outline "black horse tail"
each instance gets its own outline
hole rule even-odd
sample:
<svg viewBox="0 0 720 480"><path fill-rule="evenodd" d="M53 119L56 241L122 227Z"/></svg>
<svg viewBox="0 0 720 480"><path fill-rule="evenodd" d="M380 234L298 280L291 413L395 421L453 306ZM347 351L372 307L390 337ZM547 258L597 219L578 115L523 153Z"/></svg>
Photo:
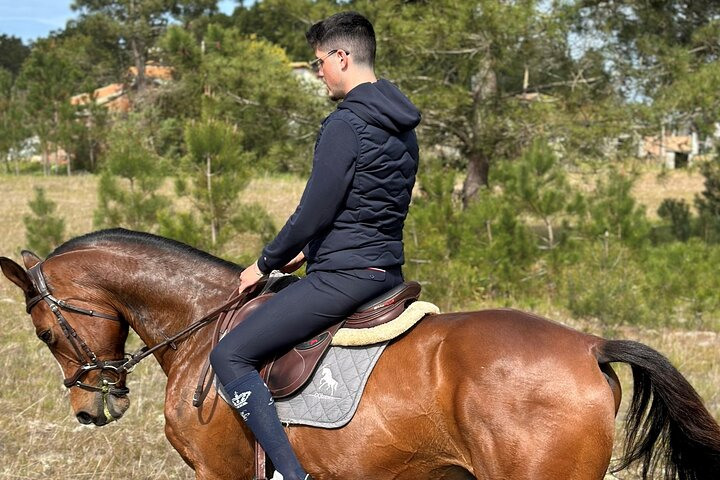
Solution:
<svg viewBox="0 0 720 480"><path fill-rule="evenodd" d="M679 371L662 355L650 347L637 342L620 340L609 340L599 346L597 354L599 364L622 362L631 365L634 382L634 390L626 421L625 452L618 465L613 468L614 473L638 462L642 464L642 479L655 478L654 472L664 467L664 479L669 480L717 480L720 476L720 426L705 407L701 398Z"/></svg>

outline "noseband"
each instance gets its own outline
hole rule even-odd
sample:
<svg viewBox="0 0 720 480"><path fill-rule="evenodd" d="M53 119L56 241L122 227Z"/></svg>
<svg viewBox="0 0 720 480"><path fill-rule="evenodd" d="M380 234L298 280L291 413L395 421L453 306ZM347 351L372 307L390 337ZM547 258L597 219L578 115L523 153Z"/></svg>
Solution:
<svg viewBox="0 0 720 480"><path fill-rule="evenodd" d="M102 392L105 396L109 394L117 396L127 395L130 390L124 387L117 387L115 382L110 382L106 379L102 380L102 386L90 385L82 382L82 378L88 373L95 370L111 371L119 375L129 372L126 366L128 360L126 358L115 360L101 360L96 355L65 318L62 312L64 310L88 316L106 319L119 322L123 321L119 317L79 307L54 297L49 290L42 271L41 262L29 269L28 273L39 295L28 299L26 308L28 315L39 302L44 300L57 319L59 325L75 352L79 366L72 376L63 380L66 388L78 387L86 390Z"/></svg>

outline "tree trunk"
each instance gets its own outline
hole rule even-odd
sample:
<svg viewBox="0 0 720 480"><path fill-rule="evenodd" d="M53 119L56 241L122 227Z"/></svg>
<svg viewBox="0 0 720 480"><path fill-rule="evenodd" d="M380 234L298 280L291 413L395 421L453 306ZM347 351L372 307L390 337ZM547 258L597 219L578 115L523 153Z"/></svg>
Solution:
<svg viewBox="0 0 720 480"><path fill-rule="evenodd" d="M67 175L70 176L72 175L71 156L71 154L63 149L65 153L65 157L67 164L66 163L67 171ZM59 160L59 152L55 154L58 156L58 162Z"/></svg>
<svg viewBox="0 0 720 480"><path fill-rule="evenodd" d="M213 248L217 243L217 231L218 227L215 212L213 199L212 192L212 164L211 155L207 154L206 157L206 175L208 195L210 213L211 217L211 240Z"/></svg>
<svg viewBox="0 0 720 480"><path fill-rule="evenodd" d="M48 149L46 144L43 144L42 149L42 154L43 170L44 176L48 176L49 174L49 156Z"/></svg>
<svg viewBox="0 0 720 480"><path fill-rule="evenodd" d="M550 249L554 249L555 247L554 229L553 228L552 223L549 218L544 218L544 221L546 225L547 234L548 248Z"/></svg>
<svg viewBox="0 0 720 480"><path fill-rule="evenodd" d="M477 195L480 189L489 185L488 181L490 162L490 156L487 152L492 150L485 147L477 147L483 144L481 138L488 127L486 120L489 99L497 99L498 95L497 75L495 69L495 64L492 54L491 44L487 43L484 47L485 52L476 77L473 81L471 92L473 105L473 113L471 121L472 132L469 136L470 140L464 143L469 152L468 157L467 175L464 181L462 195L463 207L468 207Z"/></svg>
<svg viewBox="0 0 720 480"><path fill-rule="evenodd" d="M467 175L463 184L462 196L463 206L468 207L472 202L479 192L480 188L488 186L489 164L489 159L486 154L479 153L475 153L470 155L467 168Z"/></svg>
<svg viewBox="0 0 720 480"><path fill-rule="evenodd" d="M130 41L130 45L136 69L137 69L136 84L137 91L140 95L145 87L145 66L146 60L145 43L137 34L134 30L133 23L139 20L139 15L136 11L136 6L135 1L131 1L129 5L128 19L127 20L130 27L129 33Z"/></svg>
<svg viewBox="0 0 720 480"><path fill-rule="evenodd" d="M145 55L137 39L132 39L131 44L134 60L135 65L137 70L136 83L137 93L142 93L145 87Z"/></svg>
<svg viewBox="0 0 720 480"><path fill-rule="evenodd" d="M95 142L91 140L90 145L89 153L90 159L90 171L94 173L95 171Z"/></svg>

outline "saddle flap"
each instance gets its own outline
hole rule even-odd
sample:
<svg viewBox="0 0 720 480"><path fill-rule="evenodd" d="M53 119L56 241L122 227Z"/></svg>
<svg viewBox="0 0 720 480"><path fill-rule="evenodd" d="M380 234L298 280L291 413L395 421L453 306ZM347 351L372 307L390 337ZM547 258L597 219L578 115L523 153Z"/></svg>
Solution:
<svg viewBox="0 0 720 480"><path fill-rule="evenodd" d="M272 292L258 296L252 299L232 310L223 313L218 320L217 326L218 326L217 330L214 335L213 342L213 347L222 336L234 328L273 296Z"/></svg>
<svg viewBox="0 0 720 480"><path fill-rule="evenodd" d="M331 344L333 336L343 324L339 323L307 341L299 345L265 365L261 370L261 376L275 398L283 398L293 394L308 381L318 363Z"/></svg>

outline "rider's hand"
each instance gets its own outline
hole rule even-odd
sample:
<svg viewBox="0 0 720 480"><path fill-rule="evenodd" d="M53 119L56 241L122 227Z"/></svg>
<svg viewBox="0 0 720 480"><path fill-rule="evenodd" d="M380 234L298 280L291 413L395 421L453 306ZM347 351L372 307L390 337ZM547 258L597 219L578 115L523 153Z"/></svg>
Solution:
<svg viewBox="0 0 720 480"><path fill-rule="evenodd" d="M283 267L279 270L283 273L291 273L297 270L305 263L306 259L302 250L300 253Z"/></svg>
<svg viewBox="0 0 720 480"><path fill-rule="evenodd" d="M263 278L264 274L258 268L257 261L250 266L243 270L240 276L240 284L238 290L240 294L254 286Z"/></svg>

